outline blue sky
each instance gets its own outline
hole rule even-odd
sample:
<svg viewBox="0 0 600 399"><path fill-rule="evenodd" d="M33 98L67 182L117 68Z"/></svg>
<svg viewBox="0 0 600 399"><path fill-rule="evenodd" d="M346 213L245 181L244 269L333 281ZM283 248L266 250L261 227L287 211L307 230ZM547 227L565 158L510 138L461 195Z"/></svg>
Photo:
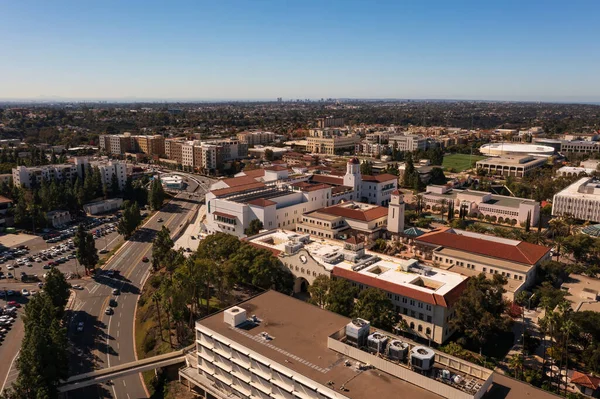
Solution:
<svg viewBox="0 0 600 399"><path fill-rule="evenodd" d="M259 0L237 1L35 1L3 1L0 13L0 99L59 97L69 99L250 99L345 97L358 98L433 98L600 102L600 1L505 0L501 1L351 1L273 1Z"/></svg>

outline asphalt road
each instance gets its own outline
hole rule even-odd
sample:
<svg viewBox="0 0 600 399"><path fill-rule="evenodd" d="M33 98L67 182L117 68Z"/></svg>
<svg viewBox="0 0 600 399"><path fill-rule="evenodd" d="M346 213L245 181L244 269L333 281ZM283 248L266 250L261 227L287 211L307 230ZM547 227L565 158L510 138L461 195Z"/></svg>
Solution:
<svg viewBox="0 0 600 399"><path fill-rule="evenodd" d="M152 241L156 232L165 224L173 233L182 226L198 207L199 202L203 196L191 197L189 193L183 193L178 195L157 213L127 242L103 268L117 270L121 273L119 278L112 278L105 275L99 276L84 286L84 290L78 291L69 328L69 334L74 344L75 350L71 357L71 376L97 369L114 366L136 360L135 353L134 320L136 307L142 286L149 273L151 262L145 263L141 261L143 257L151 257ZM70 392L68 398L124 398L131 399L147 397L139 374L115 380L108 384L98 385ZM111 298L118 302L113 315L106 315L105 311ZM190 179L187 191L195 191L199 186ZM76 326L80 321L84 322L84 332L78 332ZM198 194L204 194L206 185L202 184L198 190ZM120 295L111 295L114 288L120 289ZM165 221L158 222L159 217Z"/></svg>

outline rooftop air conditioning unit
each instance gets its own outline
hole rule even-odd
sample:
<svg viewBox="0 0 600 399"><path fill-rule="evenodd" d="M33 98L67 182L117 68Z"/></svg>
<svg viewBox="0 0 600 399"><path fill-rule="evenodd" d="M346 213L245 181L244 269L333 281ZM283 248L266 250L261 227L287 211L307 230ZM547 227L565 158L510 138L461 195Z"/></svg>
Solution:
<svg viewBox="0 0 600 399"><path fill-rule="evenodd" d="M367 344L369 351L378 353L382 353L384 352L389 338L383 334L377 332L368 336Z"/></svg>
<svg viewBox="0 0 600 399"><path fill-rule="evenodd" d="M427 371L431 370L434 364L435 360L435 353L432 349L422 346L415 346L411 351L411 364L413 368L419 370L423 371Z"/></svg>
<svg viewBox="0 0 600 399"><path fill-rule="evenodd" d="M388 357L393 360L403 361L407 357L408 353L408 348L409 348L408 344L399 340L393 340L388 347Z"/></svg>
<svg viewBox="0 0 600 399"><path fill-rule="evenodd" d="M247 321L246 314L246 310L238 306L234 306L224 311L224 322L232 327L237 327Z"/></svg>
<svg viewBox="0 0 600 399"><path fill-rule="evenodd" d="M347 324L345 329L346 335L346 339L347 343L351 345L356 347L360 347L365 346L370 332L370 323L364 319L356 318Z"/></svg>

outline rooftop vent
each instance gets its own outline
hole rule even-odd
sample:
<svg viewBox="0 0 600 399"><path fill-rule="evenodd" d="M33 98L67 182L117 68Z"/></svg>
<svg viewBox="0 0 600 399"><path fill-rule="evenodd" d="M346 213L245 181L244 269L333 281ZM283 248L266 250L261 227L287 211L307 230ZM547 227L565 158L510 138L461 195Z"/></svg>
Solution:
<svg viewBox="0 0 600 399"><path fill-rule="evenodd" d="M246 310L240 307L235 306L224 311L224 322L232 327L237 327L246 322Z"/></svg>
<svg viewBox="0 0 600 399"><path fill-rule="evenodd" d="M418 370L425 371L429 371L433 367L435 360L435 353L432 349L422 346L417 346L412 349L411 354L411 363L412 367Z"/></svg>

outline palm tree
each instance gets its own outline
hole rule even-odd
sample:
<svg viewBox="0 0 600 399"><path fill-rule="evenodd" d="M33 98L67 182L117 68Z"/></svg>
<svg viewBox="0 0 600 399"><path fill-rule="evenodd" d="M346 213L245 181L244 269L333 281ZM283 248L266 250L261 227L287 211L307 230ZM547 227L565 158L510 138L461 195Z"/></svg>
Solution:
<svg viewBox="0 0 600 399"><path fill-rule="evenodd" d="M564 348L565 354L565 391L564 395L567 396L567 386L568 386L566 378L568 374L568 364L569 358L568 345L569 337L575 327L575 323L571 319L567 319L563 324L562 329L564 336L565 344Z"/></svg>
<svg viewBox="0 0 600 399"><path fill-rule="evenodd" d="M519 370L521 370L521 376L523 373L524 363L524 359L522 354L518 353L516 353L510 358L509 363L509 367L513 369L515 374L515 378L520 379L519 374Z"/></svg>
<svg viewBox="0 0 600 399"><path fill-rule="evenodd" d="M152 300L154 301L155 307L157 313L159 328L160 333L161 337L161 340L164 340L162 332L162 324L160 312L160 303L162 296L159 291L155 291L152 296Z"/></svg>

